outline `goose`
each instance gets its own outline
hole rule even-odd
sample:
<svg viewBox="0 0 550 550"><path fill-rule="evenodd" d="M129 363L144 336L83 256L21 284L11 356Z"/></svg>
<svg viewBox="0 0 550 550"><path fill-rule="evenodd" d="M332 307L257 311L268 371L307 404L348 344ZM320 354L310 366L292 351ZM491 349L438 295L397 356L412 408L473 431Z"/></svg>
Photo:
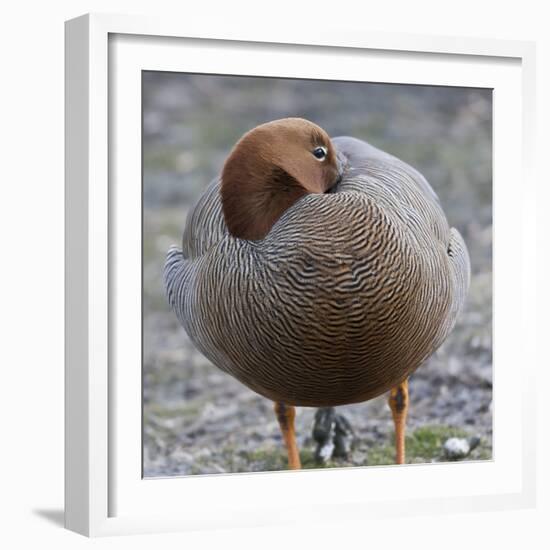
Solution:
<svg viewBox="0 0 550 550"><path fill-rule="evenodd" d="M166 299L195 346L216 366L273 403L287 452L289 469L301 468L294 424L297 406L324 408L363 402L387 393L395 430L395 463L405 463L405 425L409 405L408 378L441 345L453 327L467 295L470 277L468 250L459 232L449 226L437 196L423 176L409 164L352 136L330 138L322 128L303 118L286 118L265 123L247 132L230 151L219 177L212 181L187 217L181 247L172 246L165 257L164 280Z"/></svg>

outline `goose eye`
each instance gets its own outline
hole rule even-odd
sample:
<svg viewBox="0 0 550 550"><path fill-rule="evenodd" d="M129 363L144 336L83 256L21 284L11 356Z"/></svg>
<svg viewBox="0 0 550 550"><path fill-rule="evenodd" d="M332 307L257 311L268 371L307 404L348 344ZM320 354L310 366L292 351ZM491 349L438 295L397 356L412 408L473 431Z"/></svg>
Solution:
<svg viewBox="0 0 550 550"><path fill-rule="evenodd" d="M318 147L313 150L313 154L317 160L322 161L326 158L327 154L327 149L324 147Z"/></svg>

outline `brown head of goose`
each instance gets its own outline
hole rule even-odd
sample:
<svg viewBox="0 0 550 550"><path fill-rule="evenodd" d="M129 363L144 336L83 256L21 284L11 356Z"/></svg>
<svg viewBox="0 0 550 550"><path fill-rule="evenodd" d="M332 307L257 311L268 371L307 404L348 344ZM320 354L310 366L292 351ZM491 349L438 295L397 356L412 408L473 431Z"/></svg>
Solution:
<svg viewBox="0 0 550 550"><path fill-rule="evenodd" d="M213 181L188 216L181 249L171 248L165 264L165 286L168 300L193 342L215 365L274 402L288 450L290 468L300 467L292 423L295 405L327 407L364 401L390 390L390 403L396 426L397 463L404 461L404 424L408 406L407 378L443 341L452 328L465 297L469 281L469 255L459 232L449 227L437 197L422 175L404 162L355 138L330 138L320 127L302 119L284 119L259 126L243 136L229 155L220 178Z"/></svg>
<svg viewBox="0 0 550 550"><path fill-rule="evenodd" d="M304 119L288 118L267 123L252 129L239 140L225 162L221 177L221 196L224 219L230 233L234 236L242 239L257 240L265 237L273 225L295 202L309 193L324 193L336 183L341 175L336 153L328 134L320 127Z"/></svg>

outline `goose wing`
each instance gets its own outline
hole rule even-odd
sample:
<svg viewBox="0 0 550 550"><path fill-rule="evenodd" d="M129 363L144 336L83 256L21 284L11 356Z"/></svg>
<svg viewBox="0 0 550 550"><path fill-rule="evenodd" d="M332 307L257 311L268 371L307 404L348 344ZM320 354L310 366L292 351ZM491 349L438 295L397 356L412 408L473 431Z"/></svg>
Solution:
<svg viewBox="0 0 550 550"><path fill-rule="evenodd" d="M334 144L347 161L348 177L344 180L352 187L357 185L379 203L388 205L417 235L419 231L427 233L428 242L439 243L445 248L450 276L450 305L447 316L434 343L434 350L443 342L454 326L459 313L465 301L470 281L470 261L468 251L462 236L456 228L449 226L436 194L424 176L414 168L397 158L363 141L349 137L338 137L333 139Z"/></svg>

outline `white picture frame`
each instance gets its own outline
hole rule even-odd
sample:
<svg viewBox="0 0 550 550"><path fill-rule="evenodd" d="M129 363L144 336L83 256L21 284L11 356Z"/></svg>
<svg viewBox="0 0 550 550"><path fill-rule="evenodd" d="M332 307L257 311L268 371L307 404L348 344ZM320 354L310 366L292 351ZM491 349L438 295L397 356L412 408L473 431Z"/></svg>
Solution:
<svg viewBox="0 0 550 550"><path fill-rule="evenodd" d="M298 510L301 522L368 517L527 507L534 505L535 487L534 374L531 320L535 318L527 274L534 261L535 250L526 235L534 226L532 156L534 133L534 47L533 43L481 39L343 32L336 29L266 32L262 29L220 31L162 18L109 15L86 15L66 22L66 459L65 527L89 536L291 523ZM137 114L141 109L138 81L141 70L169 70L274 76L315 77L392 82L494 87L494 172L495 266L494 270L495 452L493 461L472 463L249 474L146 480L141 479L141 358L135 330L140 321L140 245L136 230L141 210L140 133ZM515 208L513 224L506 223L506 213ZM292 506L287 505L289 490L294 494ZM521 362L520 374L512 369Z"/></svg>

